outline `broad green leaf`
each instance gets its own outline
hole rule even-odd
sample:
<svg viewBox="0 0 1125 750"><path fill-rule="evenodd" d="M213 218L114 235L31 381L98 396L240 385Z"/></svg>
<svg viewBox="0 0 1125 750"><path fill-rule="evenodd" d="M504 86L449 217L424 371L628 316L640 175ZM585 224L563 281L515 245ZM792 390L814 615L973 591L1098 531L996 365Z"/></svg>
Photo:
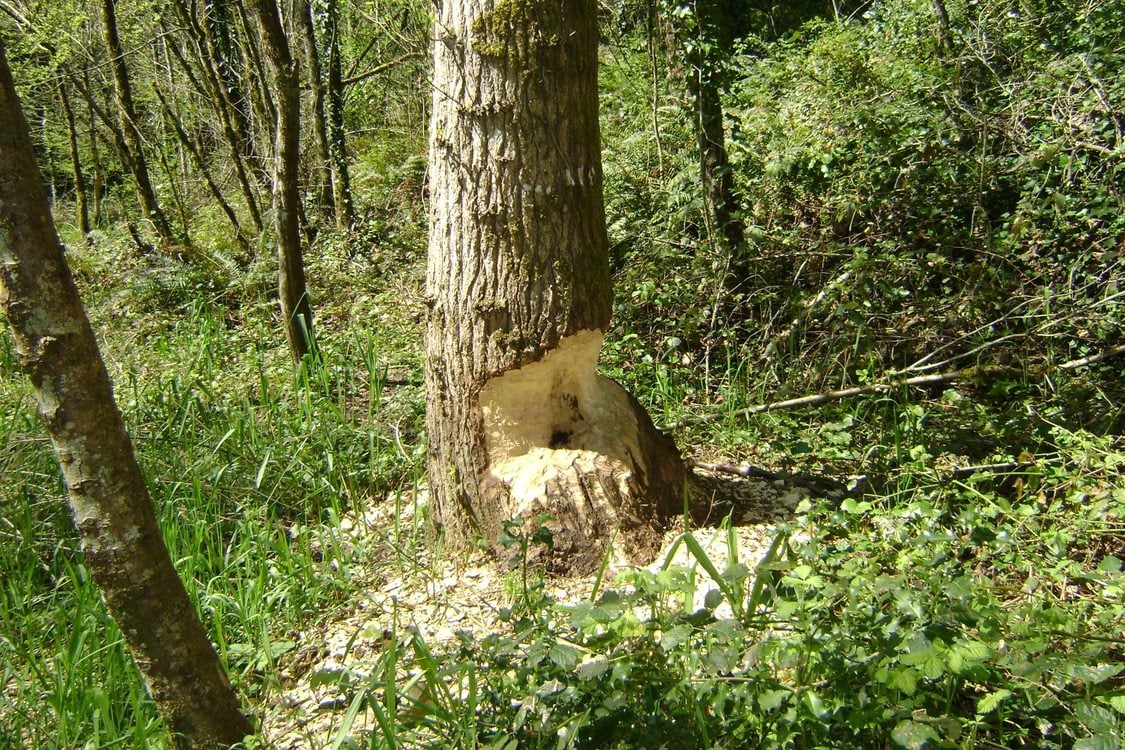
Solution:
<svg viewBox="0 0 1125 750"><path fill-rule="evenodd" d="M1120 750L1120 745L1118 740L1110 735L1097 735L1090 737L1081 739L1075 742L1073 746L1073 750Z"/></svg>
<svg viewBox="0 0 1125 750"><path fill-rule="evenodd" d="M661 649L666 653L676 649L690 638L692 629L690 625L685 624L675 626L661 635L660 642Z"/></svg>
<svg viewBox="0 0 1125 750"><path fill-rule="evenodd" d="M930 741L940 740L938 733L929 725L911 720L903 720L892 730L892 738L899 746L914 750L920 750Z"/></svg>
<svg viewBox="0 0 1125 750"><path fill-rule="evenodd" d="M1089 730L1097 735L1117 733L1118 721L1116 715L1109 709L1084 701L1074 705L1075 714L1081 723Z"/></svg>
<svg viewBox="0 0 1125 750"><path fill-rule="evenodd" d="M1116 695L1104 696L1099 697L1099 700L1107 705L1120 714L1125 714L1125 694L1114 694Z"/></svg>
<svg viewBox="0 0 1125 750"><path fill-rule="evenodd" d="M571 645L563 642L556 642L550 649L548 654L551 661L560 667L567 670L573 669L579 661L580 653L578 649Z"/></svg>
<svg viewBox="0 0 1125 750"><path fill-rule="evenodd" d="M802 701L811 713L819 719L823 719L827 717L829 713L821 698L815 691L809 690L803 694Z"/></svg>
<svg viewBox="0 0 1125 750"><path fill-rule="evenodd" d="M783 705L791 694L789 690L777 689L775 690L767 690L758 695L758 704L760 709L765 712L773 711Z"/></svg>
<svg viewBox="0 0 1125 750"><path fill-rule="evenodd" d="M1125 671L1125 664L1119 663L1111 663L1107 664L1087 665L1072 665L1067 671L1068 675L1090 685L1099 684Z"/></svg>

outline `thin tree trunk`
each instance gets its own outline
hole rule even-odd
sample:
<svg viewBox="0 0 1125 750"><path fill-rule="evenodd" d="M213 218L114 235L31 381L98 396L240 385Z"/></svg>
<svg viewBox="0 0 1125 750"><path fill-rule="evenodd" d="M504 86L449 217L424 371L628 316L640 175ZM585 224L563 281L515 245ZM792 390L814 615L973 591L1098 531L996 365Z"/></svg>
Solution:
<svg viewBox="0 0 1125 750"><path fill-rule="evenodd" d="M249 103L243 84L243 77L239 74L238 53L230 0L205 0L206 17L201 31L204 38L209 60L213 63L220 91L228 106L230 124L241 146L241 154L247 158L253 158L256 153Z"/></svg>
<svg viewBox="0 0 1125 750"><path fill-rule="evenodd" d="M251 247L243 231L237 215L228 202L212 176L209 168L198 146L191 140L178 116L172 110L158 88L154 87L154 91L162 106L165 116L172 125L181 143L190 156L193 164L203 178L209 190L230 222L235 235L236 242L247 257L252 255Z"/></svg>
<svg viewBox="0 0 1125 750"><path fill-rule="evenodd" d="M951 47L950 21L947 9L943 0L932 0L932 5L936 19L938 23L938 41L939 49L943 52L948 52Z"/></svg>
<svg viewBox="0 0 1125 750"><path fill-rule="evenodd" d="M36 390L40 413L50 433L69 496L70 507L86 561L154 699L181 748L230 747L252 732L172 563L160 533L152 503L113 397L108 377L52 222L26 122L20 111L3 47L0 41L0 226L0 287L21 362Z"/></svg>
<svg viewBox="0 0 1125 750"><path fill-rule="evenodd" d="M68 135L75 189L76 218L80 231L88 244L91 240L91 231L89 207L89 193L82 164L76 119L67 91L65 82L60 82L59 89L61 106L67 123Z"/></svg>
<svg viewBox="0 0 1125 750"><path fill-rule="evenodd" d="M302 37L308 84L312 99L312 128L316 158L313 171L316 176L315 193L318 198L318 213L335 214L332 185L331 158L329 149L325 89L318 43L314 21L314 3L310 0L299 0L296 12Z"/></svg>
<svg viewBox="0 0 1125 750"><path fill-rule="evenodd" d="M116 0L102 0L101 7L103 26L103 38L113 75L120 130L124 138L125 150L122 156L133 176L139 202L146 217L155 230L165 248L170 248L176 245L175 233L159 205L149 174L143 148L143 139L137 124L137 117L123 51L117 29Z"/></svg>
<svg viewBox="0 0 1125 750"><path fill-rule="evenodd" d="M310 351L314 340L311 304L307 294L300 237L299 158L300 93L296 67L291 56L278 8L274 0L253 0L250 4L259 31L261 48L269 74L276 115L273 171L274 221L279 257L279 280L280 302L291 353L295 361L301 361Z"/></svg>
<svg viewBox="0 0 1125 750"><path fill-rule="evenodd" d="M239 19L244 32L241 36L243 53L248 74L245 82L246 86L245 97L248 103L247 107L255 124L250 130L261 138L261 144L255 141L254 148L255 154L269 153L277 139L276 126L277 114L269 84L270 76L263 61L256 21L249 16L253 11L249 3L238 3ZM264 157L257 160L261 167L254 173L260 184L267 185L272 167L266 169Z"/></svg>
<svg viewBox="0 0 1125 750"><path fill-rule="evenodd" d="M722 0L697 0L694 4L694 28L681 36L687 62L686 80L693 107L693 117L697 140L700 180L709 235L730 259L727 286L735 290L744 283L750 272L744 257L745 228L737 212L738 202L725 141L725 121L721 98L722 58L733 46L733 36L736 25L732 7Z"/></svg>
<svg viewBox="0 0 1125 750"><path fill-rule="evenodd" d="M202 72L202 87L219 119L220 128L255 234L262 234L263 224L257 195L251 184L246 163L253 153L253 140L248 133L249 125L234 99L235 93L230 90L228 78L238 79L233 73L223 74L231 67L227 59L231 51L218 43L225 38L218 32L209 31L212 26L218 27L230 22L229 17L224 20L206 18L203 24L178 0L172 4L181 21L191 34L198 65ZM182 55L177 55L186 73L191 77L190 66ZM209 12L230 12L217 7L224 4L208 3Z"/></svg>
<svg viewBox="0 0 1125 750"><path fill-rule="evenodd" d="M344 126L344 89L339 38L339 8L337 0L325 0L324 29L328 52L327 87L327 112L328 144L331 157L333 198L337 228L343 230L353 228L355 221L354 205L351 190L347 154L346 136Z"/></svg>
<svg viewBox="0 0 1125 750"><path fill-rule="evenodd" d="M661 523L682 508L683 464L673 442L655 429L643 408L622 387L596 373L596 361L612 308L597 112L597 8L595 0L528 0L516 10L484 0L452 0L442 3L436 25L430 164L431 217L427 288L428 317L425 337L430 481L436 521L454 543L477 535L496 540L505 519L551 515L556 545L549 562L572 571L597 567L615 530L624 553L635 559L650 559L659 549Z"/></svg>
<svg viewBox="0 0 1125 750"><path fill-rule="evenodd" d="M93 105L87 100L87 118L86 125L88 129L90 144L92 170L93 220L95 226L102 226L104 220L102 206L102 201L104 190L104 182L100 156L100 150L98 146L98 136ZM85 89L89 88L88 70L83 70L83 78Z"/></svg>

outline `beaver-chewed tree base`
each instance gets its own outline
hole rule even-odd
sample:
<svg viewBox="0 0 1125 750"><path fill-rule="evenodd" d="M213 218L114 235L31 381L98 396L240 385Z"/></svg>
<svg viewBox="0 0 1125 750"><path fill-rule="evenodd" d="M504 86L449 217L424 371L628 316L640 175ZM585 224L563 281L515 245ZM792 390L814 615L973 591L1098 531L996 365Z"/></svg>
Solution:
<svg viewBox="0 0 1125 750"><path fill-rule="evenodd" d="M582 331L561 340L559 346L537 361L489 380L482 389L481 402L490 469L483 486L489 501L502 504L508 517L532 523L545 514L551 518L545 524L553 534L555 545L540 558L553 573L586 574L600 565L610 543L629 563L648 564L659 551L666 522L682 508L685 475L683 461L673 441L657 430L641 405L617 383L596 373L596 363L603 336L602 331Z"/></svg>

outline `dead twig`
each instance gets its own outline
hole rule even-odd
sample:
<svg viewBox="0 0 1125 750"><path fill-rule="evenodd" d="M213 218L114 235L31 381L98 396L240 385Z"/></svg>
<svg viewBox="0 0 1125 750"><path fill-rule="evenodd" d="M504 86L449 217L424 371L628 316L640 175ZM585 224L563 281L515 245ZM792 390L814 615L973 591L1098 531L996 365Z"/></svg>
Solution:
<svg viewBox="0 0 1125 750"><path fill-rule="evenodd" d="M674 430L686 426L710 423L727 418L747 417L767 412L821 404L860 395L886 392L895 388L929 386L965 380L994 378L1006 375L1029 374L1044 377L1056 370L1069 371L1100 362L1125 353L1125 345L1119 345L1103 352L1086 357L1069 361L1056 366L1021 368L1003 365L985 365L969 367L945 373L923 375L906 378L892 377L882 382L859 386L762 404L727 412L718 412L690 417L666 425L661 429Z"/></svg>

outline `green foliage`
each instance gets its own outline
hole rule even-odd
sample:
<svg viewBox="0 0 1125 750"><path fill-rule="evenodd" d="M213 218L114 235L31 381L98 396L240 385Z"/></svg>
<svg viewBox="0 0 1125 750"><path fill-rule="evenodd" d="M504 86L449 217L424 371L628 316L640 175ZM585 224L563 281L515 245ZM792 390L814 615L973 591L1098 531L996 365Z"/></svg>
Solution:
<svg viewBox="0 0 1125 750"><path fill-rule="evenodd" d="M1015 11L1010 2L949 2L949 46L944 48L932 3L900 0L869 5L862 14L816 17L775 40L765 33L744 38L740 53L722 61L735 74L724 99L729 131L727 142L748 242L734 259L717 250L705 227L690 123L683 121L674 63L651 62L641 46L624 41L612 71L606 71L607 209L617 260L619 332L641 337L623 349L639 391L660 390L659 379L691 381L692 399L720 403L729 362L756 372L759 388L785 384L799 393L863 382L862 372L883 372L935 361L1016 359L1028 365L1085 356L1121 340L1122 323L1118 284L1125 198L1121 190L1120 58L1123 38L1120 3L1025 4ZM725 276L739 265L751 271L735 292ZM669 340L681 342L672 356L666 351ZM1087 423L1101 418L1095 410L1085 412ZM668 371L647 366L646 355Z"/></svg>
<svg viewBox="0 0 1125 750"><path fill-rule="evenodd" d="M588 602L552 602L532 562L546 535L533 524L507 527L514 564L498 628L443 653L405 627L392 632L373 672L317 674L318 685L338 684L349 700L328 746L533 747L1120 747L1125 713L1122 444L1125 417L1119 360L1059 373L1042 366L1097 353L1122 341L1122 21L1122 2L950 0L947 46L929 0L890 0L872 4L744 3L753 26L729 37L698 25L693 8L610 4L601 73L606 205L618 299L605 364L666 422L823 389L878 382L888 373L999 360L1024 370L930 392L893 389L808 412L775 412L681 430L680 444L764 464L851 478L852 495L805 503L779 532L769 558L718 568L688 532L678 542L696 562L598 582ZM176 147L146 128L168 163L191 213L197 261L190 266L137 252L122 227L103 225L90 248L63 227L175 560L239 689L257 709L269 704L297 632L347 606L371 565L411 564L414 527L382 529L362 544L344 532L340 519L421 476L421 265L424 254L427 3L399 0L345 6L340 42L350 83L346 115L360 218L354 233L319 231L307 257L323 367L294 371L279 341L273 262L264 246L244 265L223 218L176 169ZM163 730L75 548L54 463L7 336L0 346L0 747L162 747ZM748 240L733 258L708 233L680 60L663 45L693 35L724 90L730 154ZM60 72L98 42L73 6L38 4L36 34L14 35L4 26L48 178L66 195L68 143L54 104ZM157 68L145 41L154 19L142 3L123 15L130 67L143 78ZM107 220L132 213L121 170L99 125ZM179 100L216 166L225 165L214 127L182 80ZM364 739L351 731L362 709L373 712L379 731ZM753 275L735 289L727 282L736 260ZM137 97L147 123L155 110L144 86ZM1001 466L966 474L950 471L971 462ZM90 160L92 141L84 127L79 149Z"/></svg>
<svg viewBox="0 0 1125 750"><path fill-rule="evenodd" d="M407 530L387 529L360 538L346 532L341 520L419 476L420 391L408 382L417 368L417 345L401 343L402 329L385 325L386 339L367 328L341 326L337 318L358 301L351 297L323 307L322 368L294 371L278 338L272 310L255 291L255 269L229 276L144 262L124 254L73 258L116 388L116 396L146 475L172 557L241 695L263 701L278 687L278 661L295 646L293 632L345 604L357 584L382 564L392 564L391 544L409 552ZM0 382L0 518L0 663L6 688L0 701L0 745L18 747L160 747L166 743L163 727L76 548L51 447L35 415L28 388L5 335L0 355L5 377ZM342 248L327 248L310 267L325 281L356 278L354 262ZM396 311L407 275L394 283L371 281L366 304ZM388 369L394 367L399 384L394 404L388 404Z"/></svg>
<svg viewBox="0 0 1125 750"><path fill-rule="evenodd" d="M1056 432L1059 453L1039 457L1012 492L1012 476L983 472L964 481L948 482L923 459L915 461L913 482L892 499L877 496L805 502L757 568L737 563L720 572L687 531L681 538L698 566L628 572L612 588L576 604L559 604L542 594L520 597L501 614L508 630L477 640L464 633L459 650L438 657L416 643L406 666L418 666L431 686L414 722L398 728L395 740L446 748L454 736L465 747L624 748L675 742L687 747L1115 747L1120 743L1125 641L1125 581L1119 556L1125 525L1125 493L1118 480L1125 456L1112 442L1084 433ZM534 539L522 531L509 540L525 551Z"/></svg>

